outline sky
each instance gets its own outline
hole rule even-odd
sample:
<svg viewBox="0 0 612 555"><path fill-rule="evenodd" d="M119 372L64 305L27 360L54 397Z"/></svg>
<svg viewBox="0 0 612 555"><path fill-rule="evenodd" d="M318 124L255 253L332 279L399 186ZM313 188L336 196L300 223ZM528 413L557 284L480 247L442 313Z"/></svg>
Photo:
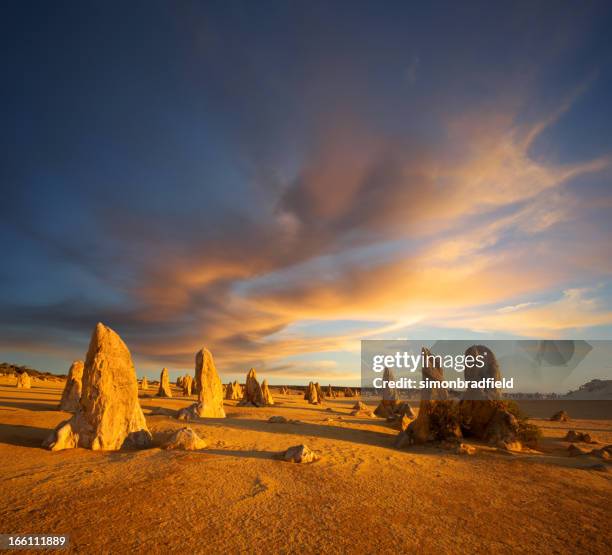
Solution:
<svg viewBox="0 0 612 555"><path fill-rule="evenodd" d="M358 384L361 339L422 339L563 338L612 339L612 41L612 5L608 2L189 2L25 2L3 3L0 25L2 84L0 91L0 360L65 374L72 360L84 357L93 328L99 320L117 331L129 347L139 376L155 377L165 365L174 377L193 370L195 352L204 346L212 351L223 381L241 378L251 366L272 383Z"/></svg>

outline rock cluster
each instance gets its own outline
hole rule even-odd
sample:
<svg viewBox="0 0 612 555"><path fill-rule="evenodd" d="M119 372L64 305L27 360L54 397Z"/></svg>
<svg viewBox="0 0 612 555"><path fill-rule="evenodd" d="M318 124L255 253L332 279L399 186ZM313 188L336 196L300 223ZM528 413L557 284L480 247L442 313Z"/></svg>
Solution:
<svg viewBox="0 0 612 555"><path fill-rule="evenodd" d="M408 424L398 437L397 444L399 446L437 441L459 442L462 437L471 437L491 443L508 450L518 450L522 449L521 440L533 443L537 441L538 429L519 420L509 404L501 400L499 391L493 388L479 390L469 389L469 399L465 398L458 402L449 399L446 391L440 388L431 388L422 391L422 397L417 418ZM466 373L466 380L479 380L486 376L500 380L500 372L495 356L488 348L481 345L475 345L466 350L465 354L473 356L486 353L487 364L476 371ZM423 367L423 379L443 381L443 370L440 366L440 359L428 358L431 354L427 349L423 349L424 359L429 361L429 365Z"/></svg>
<svg viewBox="0 0 612 555"><path fill-rule="evenodd" d="M564 438L567 441L574 442L593 443L597 443L591 439L590 434L573 430L569 430Z"/></svg>
<svg viewBox="0 0 612 555"><path fill-rule="evenodd" d="M223 388L215 366L213 357L208 349L203 348L196 354L195 361L195 380L198 393L198 401L189 407L180 410L178 414L178 419L207 418L225 418L225 412L223 406Z"/></svg>
<svg viewBox="0 0 612 555"><path fill-rule="evenodd" d="M64 389L62 395L59 408L62 410L69 412L73 412L78 409L82 391L82 381L84 366L83 361L78 360L73 362L70 368Z"/></svg>
<svg viewBox="0 0 612 555"><path fill-rule="evenodd" d="M326 391L326 396L331 399L332 398L336 398L337 396L336 392L333 389L331 385L332 384L328 384L327 393Z"/></svg>
<svg viewBox="0 0 612 555"><path fill-rule="evenodd" d="M353 406L350 415L355 416L374 417L374 414L366 404L361 401L357 401Z"/></svg>
<svg viewBox="0 0 612 555"><path fill-rule="evenodd" d="M345 388L344 392L344 396L347 397L351 398L356 396L354 391L350 388Z"/></svg>
<svg viewBox="0 0 612 555"><path fill-rule="evenodd" d="M319 396L320 386L318 389L317 386L318 384L312 383L314 382L310 382L306 390L304 395L304 399L308 401L311 404L322 404L322 397Z"/></svg>
<svg viewBox="0 0 612 555"><path fill-rule="evenodd" d="M236 381L229 383L226 388L225 395L225 400L239 400L242 398L243 394L242 388L240 384Z"/></svg>
<svg viewBox="0 0 612 555"><path fill-rule="evenodd" d="M126 345L114 331L99 322L92 335L84 367L81 399L76 414L70 419L60 424L45 441L42 445L52 450L59 450L80 447L96 450L117 450L123 447L144 447L149 445L151 441L145 418L138 400L138 384L130 353Z"/></svg>
<svg viewBox="0 0 612 555"><path fill-rule="evenodd" d="M27 372L23 371L17 375L17 379L16 386L18 388L26 389L30 389L31 387L31 379Z"/></svg>

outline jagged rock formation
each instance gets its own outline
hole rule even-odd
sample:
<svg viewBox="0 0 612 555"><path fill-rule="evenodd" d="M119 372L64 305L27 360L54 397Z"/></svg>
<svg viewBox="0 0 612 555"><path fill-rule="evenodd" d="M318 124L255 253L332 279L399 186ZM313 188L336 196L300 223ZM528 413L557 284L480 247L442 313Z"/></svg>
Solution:
<svg viewBox="0 0 612 555"><path fill-rule="evenodd" d="M299 463L301 464L314 462L320 459L319 455L313 451L309 449L306 445L302 444L303 445L299 445L291 447L283 454L283 460L290 462Z"/></svg>
<svg viewBox="0 0 612 555"><path fill-rule="evenodd" d="M148 382L146 376L142 378L140 386L140 389L144 391L148 390Z"/></svg>
<svg viewBox="0 0 612 555"><path fill-rule="evenodd" d="M187 375L182 378L181 383L184 397L185 396L191 396L192 392L192 388L193 382L191 375Z"/></svg>
<svg viewBox="0 0 612 555"><path fill-rule="evenodd" d="M347 397L351 398L356 396L354 391L350 388L345 388L344 392L344 396Z"/></svg>
<svg viewBox="0 0 612 555"><path fill-rule="evenodd" d="M251 368L247 374L245 387L243 397L239 404L240 406L250 405L260 407L265 405L262 389L258 381L255 369Z"/></svg>
<svg viewBox="0 0 612 555"><path fill-rule="evenodd" d="M96 450L117 450L123 447L145 447L151 443L151 435L147 428L146 421L138 400L138 384L129 349L114 331L99 322L92 335L85 363L83 375L82 393L79 408L72 418L60 424L42 445L53 450L81 447Z"/></svg>
<svg viewBox="0 0 612 555"><path fill-rule="evenodd" d="M329 384L327 389L327 393L326 394L328 398L336 398L337 396L332 387L331 384Z"/></svg>
<svg viewBox="0 0 612 555"><path fill-rule="evenodd" d="M205 448L207 445L205 440L199 437L197 433L192 429L188 427L184 427L173 433L162 445L163 449L191 450L197 450Z"/></svg>
<svg viewBox="0 0 612 555"><path fill-rule="evenodd" d="M229 383L226 388L225 395L225 400L239 400L242 398L243 394L241 385L236 381Z"/></svg>
<svg viewBox="0 0 612 555"><path fill-rule="evenodd" d="M59 408L64 411L73 412L78 409L82 390L82 381L84 366L83 361L78 360L73 362L70 368L60 403Z"/></svg>
<svg viewBox="0 0 612 555"><path fill-rule="evenodd" d="M182 390L183 388L183 382L184 378L183 376L179 376L176 380L176 385L177 389Z"/></svg>
<svg viewBox="0 0 612 555"><path fill-rule="evenodd" d="M203 418L225 418L225 412L223 406L223 388L217 372L212 354L207 349L203 348L196 355L195 367L196 382L198 390L198 402L178 412L178 419Z"/></svg>
<svg viewBox="0 0 612 555"><path fill-rule="evenodd" d="M289 390L286 386L282 386L280 390L280 394L283 395L287 395L289 394Z"/></svg>
<svg viewBox="0 0 612 555"><path fill-rule="evenodd" d="M160 377L160 382L158 392L156 396L161 397L165 397L170 398L172 397L171 386L170 387L169 373L167 368L163 368Z"/></svg>
<svg viewBox="0 0 612 555"><path fill-rule="evenodd" d="M398 437L397 446L415 443L423 443L431 441L457 441L464 436L486 441L508 450L516 451L522 448L521 441L533 444L537 442L539 434L537 427L527 423L524 417L517 418L517 409L507 402L501 400L499 391L493 388L486 388L476 391L472 388L466 391L462 400L458 403L448 399L447 392L440 388L431 388L423 391L418 415ZM465 351L466 357L486 353L486 365L466 374L466 381L475 381L490 377L500 381L501 375L494 353L482 345L475 345ZM423 354L429 365L423 367L423 379L435 380L439 381L443 380L443 371L439 364L442 360L430 359L431 354L427 349L423 349Z"/></svg>
<svg viewBox="0 0 612 555"><path fill-rule="evenodd" d="M268 383L266 379L264 379L261 386L263 403L267 406L269 406L274 405L274 401L268 385Z"/></svg>
<svg viewBox="0 0 612 555"><path fill-rule="evenodd" d="M309 384L305 394L305 399L311 404L322 404L322 400L319 396L318 391L316 386L313 382L309 382Z"/></svg>
<svg viewBox="0 0 612 555"><path fill-rule="evenodd" d="M19 374L18 374L17 378L16 387L19 388L26 389L30 389L31 387L31 379L27 372L24 371Z"/></svg>
<svg viewBox="0 0 612 555"><path fill-rule="evenodd" d="M396 445L400 447L406 445L424 443L431 441L441 441L461 438L458 416L458 411L456 405L447 399L448 395L445 389L437 388L428 388L421 391L422 396L418 415L398 437ZM431 381L443 381L443 370L440 364L440 360L433 357L428 349L423 348L422 352L424 363L422 370L422 377Z"/></svg>

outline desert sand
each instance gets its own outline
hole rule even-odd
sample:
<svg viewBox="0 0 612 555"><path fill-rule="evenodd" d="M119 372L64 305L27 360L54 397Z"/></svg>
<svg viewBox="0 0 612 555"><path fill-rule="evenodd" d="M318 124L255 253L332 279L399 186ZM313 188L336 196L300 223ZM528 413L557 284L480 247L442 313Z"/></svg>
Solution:
<svg viewBox="0 0 612 555"><path fill-rule="evenodd" d="M536 452L509 453L476 443L476 455L458 455L434 446L394 449L398 428L382 419L350 416L355 398L325 399L323 405L311 405L297 391L286 395L273 386L274 406L238 406L237 400L224 400L225 418L207 418L187 423L206 442L207 448L196 451L164 450L155 439L186 426L173 415L194 402L196 396L186 397L173 385L172 398L156 398L154 389L139 392L140 402L155 444L149 449L108 452L79 449L51 453L40 446L53 428L72 415L57 409L65 382L33 379L31 389L16 389L14 377L0 377L0 488L2 533L69 533L72 551L86 553L112 552L281 553L296 552L365 553L415 551L430 553L486 552L611 553L612 541L612 464L590 456L569 457L563 436L571 429L587 432L602 445L612 443L612 401L529 401L520 404L545 435ZM322 457L313 464L297 464L281 461L277 454L303 443ZM561 408L570 414L570 422L550 422L548 417ZM284 416L288 423L268 423L270 416ZM374 410L376 400L363 399Z"/></svg>

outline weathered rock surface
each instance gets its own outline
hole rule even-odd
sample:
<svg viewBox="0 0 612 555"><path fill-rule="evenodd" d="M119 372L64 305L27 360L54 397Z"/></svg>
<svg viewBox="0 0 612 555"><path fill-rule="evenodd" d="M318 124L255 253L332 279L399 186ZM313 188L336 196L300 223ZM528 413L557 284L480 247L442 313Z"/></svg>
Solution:
<svg viewBox="0 0 612 555"><path fill-rule="evenodd" d="M182 388L184 397L185 396L191 396L192 392L193 380L191 376L189 375L185 375L181 381Z"/></svg>
<svg viewBox="0 0 612 555"><path fill-rule="evenodd" d="M203 348L196 354L195 369L196 383L198 391L198 402L184 409L180 410L177 417L180 419L203 418L225 418L225 412L223 406L223 388L215 366L213 357L208 349Z"/></svg>
<svg viewBox="0 0 612 555"><path fill-rule="evenodd" d="M19 388L26 389L30 389L31 387L31 379L29 375L24 371L17 375L17 380L16 387Z"/></svg>
<svg viewBox="0 0 612 555"><path fill-rule="evenodd" d="M60 410L71 412L77 411L78 407L82 391L82 382L84 366L83 361L78 360L73 362L70 368L59 406Z"/></svg>
<svg viewBox="0 0 612 555"><path fill-rule="evenodd" d="M192 429L188 427L184 427L173 433L162 445L163 449L190 450L188 451L204 449L207 445L205 440L199 437L197 433Z"/></svg>
<svg viewBox="0 0 612 555"><path fill-rule="evenodd" d="M262 394L262 398L264 405L269 406L274 405L274 401L266 379L264 379L261 385Z"/></svg>
<svg viewBox="0 0 612 555"><path fill-rule="evenodd" d="M332 398L336 398L337 396L331 385L332 384L329 384L327 389L326 396L331 399Z"/></svg>
<svg viewBox="0 0 612 555"><path fill-rule="evenodd" d="M142 378L140 385L140 389L144 391L148 390L148 382L146 376Z"/></svg>
<svg viewBox="0 0 612 555"><path fill-rule="evenodd" d="M308 388L306 389L305 398L310 404L321 404L323 400L319 397L316 385L312 382L309 382Z"/></svg>
<svg viewBox="0 0 612 555"><path fill-rule="evenodd" d="M82 393L79 408L72 418L60 424L45 441L43 446L56 450L80 447L96 450L117 450L123 447L147 447L151 441L151 435L148 430L144 415L138 400L138 384L129 349L114 331L99 322L92 335L85 363L83 375Z"/></svg>
<svg viewBox="0 0 612 555"><path fill-rule="evenodd" d="M435 441L457 440L462 437L457 407L453 401L449 400L446 390L441 388L422 389L422 397L417 418L410 423L406 429L399 434L396 443L397 447L415 444L420 444ZM422 369L422 377L431 381L442 381L444 376L439 359L431 358L431 353L427 348L422 349L423 360L428 362Z"/></svg>
<svg viewBox="0 0 612 555"><path fill-rule="evenodd" d="M302 444L295 446L291 447L285 452L283 456L283 460L296 463L301 463L301 464L314 462L320 459L319 455L310 449L306 445Z"/></svg>
<svg viewBox="0 0 612 555"><path fill-rule="evenodd" d="M165 397L170 398L172 397L171 386L170 387L169 373L167 368L163 368L160 377L160 382L158 391L157 396L160 397Z"/></svg>

